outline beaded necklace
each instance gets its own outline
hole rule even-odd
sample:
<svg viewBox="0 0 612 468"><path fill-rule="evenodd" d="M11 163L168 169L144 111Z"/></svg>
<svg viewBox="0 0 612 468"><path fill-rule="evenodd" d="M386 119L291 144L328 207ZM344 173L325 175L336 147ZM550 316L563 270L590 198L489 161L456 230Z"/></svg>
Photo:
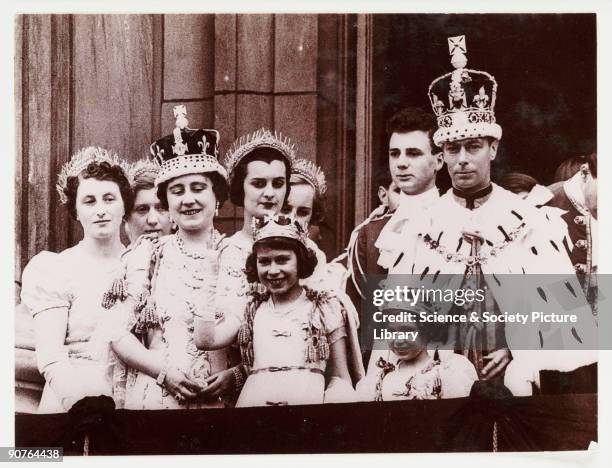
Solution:
<svg viewBox="0 0 612 468"><path fill-rule="evenodd" d="M183 240L178 233L174 235L173 241L179 253L186 258L178 261L178 274L184 284L192 291L199 290L206 286L208 277L216 277L215 261L211 258L211 250L214 250L223 236L211 227L211 231L208 239L206 243L206 251L200 252L191 252L186 249Z"/></svg>
<svg viewBox="0 0 612 468"><path fill-rule="evenodd" d="M177 246L180 252L184 255L190 258L195 259L204 259L207 255L203 253L193 252L188 251L185 246L182 238L177 232L174 237ZM219 236L217 230L216 232L212 226L209 231L209 236L206 242L205 246L206 250L211 250L218 241Z"/></svg>

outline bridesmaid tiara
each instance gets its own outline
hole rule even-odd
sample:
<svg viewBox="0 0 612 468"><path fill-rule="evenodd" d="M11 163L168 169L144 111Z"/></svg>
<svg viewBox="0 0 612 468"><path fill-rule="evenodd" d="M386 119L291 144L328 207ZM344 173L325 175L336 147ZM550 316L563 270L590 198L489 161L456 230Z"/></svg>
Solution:
<svg viewBox="0 0 612 468"><path fill-rule="evenodd" d="M235 169L242 159L255 149L263 147L276 150L282 154L292 167L296 156L296 150L295 146L288 137L284 137L281 133L275 132L273 133L265 128L261 128L253 133L239 138L234 142L224 158L224 165L229 175L230 182Z"/></svg>
<svg viewBox="0 0 612 468"><path fill-rule="evenodd" d="M305 181L314 188L317 196L323 196L327 190L325 175L321 168L311 161L303 158L299 158L295 160L292 170L292 178L295 176Z"/></svg>
<svg viewBox="0 0 612 468"><path fill-rule="evenodd" d="M133 187L137 180L145 176L147 176L154 180L157 176L160 170L160 166L153 161L146 159L142 159L127 165L126 175L131 186Z"/></svg>
<svg viewBox="0 0 612 468"><path fill-rule="evenodd" d="M112 166L120 166L127 178L128 169L129 165L120 159L118 155L106 149L99 147L90 146L82 149L75 153L68 162L63 165L58 177L58 181L56 185L56 189L58 193L61 204L66 204L68 201L65 191L69 177L78 177L91 163L98 164L105 162Z"/></svg>

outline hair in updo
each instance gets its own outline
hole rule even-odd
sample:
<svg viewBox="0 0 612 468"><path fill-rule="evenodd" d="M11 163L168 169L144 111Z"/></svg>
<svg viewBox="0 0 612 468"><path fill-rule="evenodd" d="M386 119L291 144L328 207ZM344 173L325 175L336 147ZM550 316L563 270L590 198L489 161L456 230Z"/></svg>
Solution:
<svg viewBox="0 0 612 468"><path fill-rule="evenodd" d="M253 252L247 257L245 269L247 277L247 281L251 283L259 282L257 266L257 248L264 247L269 249L288 250L295 252L297 258L298 270L298 278L302 279L310 277L313 273L318 261L315 252L311 249L307 248L297 240L285 237L271 237L256 242L253 246Z"/></svg>
<svg viewBox="0 0 612 468"><path fill-rule="evenodd" d="M318 226L322 224L325 219L326 211L325 207L326 201L326 194L319 195L316 189L315 190L313 186L314 191L311 220L309 224L311 225ZM303 185L312 186L308 181L301 176L297 174L292 174L289 186Z"/></svg>
<svg viewBox="0 0 612 468"><path fill-rule="evenodd" d="M210 171L212 172L199 172L193 173L203 175L210 179L212 185L212 189L216 199L219 204L219 208L223 206L224 202L228 199L228 185L226 179L218 173ZM167 189L170 182L175 179L171 179L158 185L157 190L157 195L161 205L164 209L168 210L169 208L167 194Z"/></svg>
<svg viewBox="0 0 612 468"><path fill-rule="evenodd" d="M155 187L155 175L149 172L145 172L135 177L132 186L133 191L135 197L139 191L144 190L149 190Z"/></svg>
<svg viewBox="0 0 612 468"><path fill-rule="evenodd" d="M291 165L285 156L279 151L275 149L266 147L258 147L253 150L244 157L237 165L234 170L234 174L231 178L230 191L230 200L235 206L244 207L244 182L247 175L247 167L250 162L259 161L270 163L275 160L281 161L285 166L285 176L286 190L285 197L281 204L285 204L290 192Z"/></svg>
<svg viewBox="0 0 612 468"><path fill-rule="evenodd" d="M63 191L67 199L67 207L71 217L75 220L77 219L76 208L76 200L77 192L81 179L89 179L91 178L102 181L110 181L117 184L123 201L125 216L128 216L132 210L134 201L134 195L129 182L122 168L118 165L112 165L105 161L100 162L92 162L77 176L69 176Z"/></svg>

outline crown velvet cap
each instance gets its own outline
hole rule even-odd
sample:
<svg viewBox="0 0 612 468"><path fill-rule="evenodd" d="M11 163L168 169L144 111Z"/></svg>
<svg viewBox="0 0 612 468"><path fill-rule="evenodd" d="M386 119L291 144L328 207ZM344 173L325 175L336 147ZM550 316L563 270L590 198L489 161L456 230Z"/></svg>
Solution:
<svg viewBox="0 0 612 468"><path fill-rule="evenodd" d="M176 126L172 134L155 141L151 146L151 153L160 168L155 181L156 186L171 179L188 174L212 172L218 172L223 178L227 179L227 172L218 160L219 131L212 129L191 129L187 127L186 111L185 106L176 106L173 111L176 118Z"/></svg>
<svg viewBox="0 0 612 468"><path fill-rule="evenodd" d="M438 129L434 134L433 138L436 145L469 138L492 137L499 140L502 135L502 128L496 121L494 112L497 90L497 83L494 77L486 72L464 68L467 64L465 36L457 36L448 39L451 62L455 70L435 79L429 86L428 94L431 106L437 119Z"/></svg>

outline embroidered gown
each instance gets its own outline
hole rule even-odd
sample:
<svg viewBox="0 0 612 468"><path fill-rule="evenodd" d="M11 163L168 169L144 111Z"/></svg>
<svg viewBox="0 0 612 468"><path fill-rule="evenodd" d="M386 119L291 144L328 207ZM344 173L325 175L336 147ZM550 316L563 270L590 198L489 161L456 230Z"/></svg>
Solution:
<svg viewBox="0 0 612 468"><path fill-rule="evenodd" d="M264 294L266 289L259 283L248 283L244 269L248 257L252 251L254 241L240 231L222 241L219 259L219 274L215 302L215 308L217 318L226 314L233 314L242 322L244 318L244 312L247 308L251 293ZM325 255L313 241L309 240L308 247L314 251L318 261L316 269L310 277L299 281L302 285L313 290L330 292L339 299L346 329L349 360L349 369L354 383L358 382L365 374L361 357L357 333L359 325L359 318L352 303L348 297L342 290L345 284L344 269L341 265L327 263Z"/></svg>
<svg viewBox="0 0 612 468"><path fill-rule="evenodd" d="M204 351L196 349L194 338L194 312L204 310L212 304L217 283L219 244L221 237L218 232L214 230L212 247L194 257L182 252L176 234L161 238L152 259L153 268L149 286L145 293L146 305L138 314L128 315L128 322L123 328L124 332L131 330L142 336L148 349L153 351L161 361L177 367L193 380L201 382L215 373L227 368L226 350ZM126 373L125 407L129 409L182 409L215 407L224 406L221 401L192 401L181 404L166 390L156 384L156 379L144 373L131 370ZM120 388L121 378L116 378Z"/></svg>
<svg viewBox="0 0 612 468"><path fill-rule="evenodd" d="M63 349L52 355L43 352L39 342L37 355L38 365L46 381L38 411L42 413L66 412L76 401L86 396L108 395L113 397L112 382L112 364L109 359L108 344L102 337L100 324L108 313L101 305L102 296L120 270L120 258L104 267L84 253L82 242L58 254L44 251L33 257L23 272L22 300L34 316L48 309L67 310L67 326Z"/></svg>

